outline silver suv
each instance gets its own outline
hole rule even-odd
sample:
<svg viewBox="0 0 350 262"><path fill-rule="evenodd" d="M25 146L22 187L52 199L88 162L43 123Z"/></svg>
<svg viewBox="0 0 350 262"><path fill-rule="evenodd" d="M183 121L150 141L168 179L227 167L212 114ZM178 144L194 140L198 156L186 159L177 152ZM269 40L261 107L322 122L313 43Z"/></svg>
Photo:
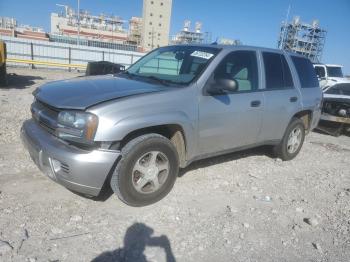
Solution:
<svg viewBox="0 0 350 262"><path fill-rule="evenodd" d="M195 45L177 45L156 49L139 60L123 73L116 75L86 77L48 83L34 91L35 98L31 108L33 118L24 122L21 133L24 143L37 166L50 178L70 189L91 196L98 196L105 185L109 185L122 201L133 206L144 206L155 202L166 196L173 186L179 170L196 160L243 149L264 145L272 145L277 156L284 160L293 159L300 151L306 133L316 127L319 120L322 95L312 64L307 58L278 50L242 46Z"/></svg>

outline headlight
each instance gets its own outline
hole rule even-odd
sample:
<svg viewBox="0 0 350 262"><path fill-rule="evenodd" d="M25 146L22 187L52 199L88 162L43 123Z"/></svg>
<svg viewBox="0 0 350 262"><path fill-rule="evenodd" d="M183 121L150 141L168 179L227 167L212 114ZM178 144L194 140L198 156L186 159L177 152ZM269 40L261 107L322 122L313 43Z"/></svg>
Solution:
<svg viewBox="0 0 350 262"><path fill-rule="evenodd" d="M57 135L62 138L66 140L83 143L90 143L92 142L96 132L98 124L98 118L95 114L90 113L75 111L63 111L58 114L58 122Z"/></svg>

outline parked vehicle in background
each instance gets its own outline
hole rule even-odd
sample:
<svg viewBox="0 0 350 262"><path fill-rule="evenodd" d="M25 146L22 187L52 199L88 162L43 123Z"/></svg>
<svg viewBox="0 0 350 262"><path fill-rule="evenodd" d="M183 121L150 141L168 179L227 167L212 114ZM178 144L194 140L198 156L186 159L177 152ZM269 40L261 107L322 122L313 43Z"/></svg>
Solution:
<svg viewBox="0 0 350 262"><path fill-rule="evenodd" d="M5 42L4 42L0 40L0 86L6 86L7 84L7 80L6 65L6 61L7 55L6 46Z"/></svg>
<svg viewBox="0 0 350 262"><path fill-rule="evenodd" d="M350 80L343 79L343 80L337 82L336 84L326 88L324 91L323 106L321 118L319 125L319 129L328 133L332 135L338 136L344 132L350 132Z"/></svg>
<svg viewBox="0 0 350 262"><path fill-rule="evenodd" d="M108 61L98 61L94 62L89 62L86 69L86 76L99 75L114 74L119 73L125 70L125 66L120 64L113 63Z"/></svg>
<svg viewBox="0 0 350 262"><path fill-rule="evenodd" d="M34 92L35 100L31 107L33 118L24 122L21 133L23 141L34 161L42 171L52 179L72 190L91 196L98 196L104 184L109 184L121 200L132 206L144 206L160 200L171 190L178 175L178 170L187 166L193 161L248 148L264 145L272 145L277 156L284 160L291 160L300 152L306 133L316 127L320 118L322 93L311 61L302 56L278 50L244 46L194 45L176 45L156 49L139 60L122 74L57 81L43 85Z"/></svg>
<svg viewBox="0 0 350 262"><path fill-rule="evenodd" d="M338 82L343 80L344 78L341 65L323 64L314 64L314 69L315 67L316 74L320 83L320 88L324 89L337 83Z"/></svg>

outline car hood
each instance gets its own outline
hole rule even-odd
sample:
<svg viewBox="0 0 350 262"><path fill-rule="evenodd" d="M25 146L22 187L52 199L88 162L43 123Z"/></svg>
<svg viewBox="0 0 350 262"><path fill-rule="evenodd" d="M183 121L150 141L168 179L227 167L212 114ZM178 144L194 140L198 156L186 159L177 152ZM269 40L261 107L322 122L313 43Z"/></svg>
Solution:
<svg viewBox="0 0 350 262"><path fill-rule="evenodd" d="M111 75L106 76L80 77L68 80L51 82L43 85L33 92L36 99L53 107L63 109L79 109L84 110L89 107L102 102L119 98L135 95L168 90L170 87L144 82L138 81Z"/></svg>

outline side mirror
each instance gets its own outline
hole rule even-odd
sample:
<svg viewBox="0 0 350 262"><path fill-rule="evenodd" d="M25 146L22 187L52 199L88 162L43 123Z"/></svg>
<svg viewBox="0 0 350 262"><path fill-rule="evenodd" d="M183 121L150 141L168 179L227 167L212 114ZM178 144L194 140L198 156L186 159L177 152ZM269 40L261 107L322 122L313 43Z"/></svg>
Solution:
<svg viewBox="0 0 350 262"><path fill-rule="evenodd" d="M225 92L223 91L232 92L236 92L238 89L238 83L237 81L233 79L224 78L220 78L213 81L210 86L207 90L208 93L213 95L218 94L222 94Z"/></svg>
<svg viewBox="0 0 350 262"><path fill-rule="evenodd" d="M238 89L238 82L236 80L232 79L217 79L216 82L216 86L217 84L219 88L225 91L232 92L236 92Z"/></svg>

